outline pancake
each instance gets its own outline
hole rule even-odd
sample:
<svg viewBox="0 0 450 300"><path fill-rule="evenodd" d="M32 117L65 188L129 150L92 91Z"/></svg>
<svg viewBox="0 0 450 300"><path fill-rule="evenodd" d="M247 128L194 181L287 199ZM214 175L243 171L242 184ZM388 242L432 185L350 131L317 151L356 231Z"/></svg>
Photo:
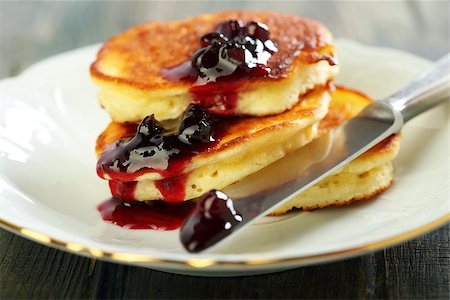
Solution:
<svg viewBox="0 0 450 300"><path fill-rule="evenodd" d="M184 200L195 198L212 189L222 189L233 198L237 199L253 193L257 193L283 183L287 181L314 162L323 158L328 140L328 132L334 127L356 115L360 110L371 102L369 98L359 93L342 88L338 88L332 94L332 98L327 116L318 123L318 134L321 136L310 143L306 144L312 137L311 132L311 127L305 127L292 136L285 134L283 140L291 142L285 144L266 135L262 135L262 147L248 147L239 143L236 147L237 151L231 151L232 160L220 160L217 152L202 155L211 155L209 163L201 165L192 165L186 175L184 184L185 190ZM398 152L400 140L400 135L395 135L386 139L347 165L337 173L326 178L317 184L272 212L273 216L283 214L295 208L309 210L334 205L345 205L357 200L369 199L389 187L393 179L392 161ZM154 179L144 179L134 183L112 183L113 194L120 196L126 195L132 187L133 200L141 201L163 199ZM97 152L100 153L105 147L107 141L114 141L126 134L123 125L115 124L113 129L109 128L99 138ZM227 152L227 141L215 150ZM245 118L240 122L248 122L255 121L262 118ZM293 110L283 114L261 119L281 118ZM268 139L277 148L272 150L267 143ZM243 131L239 130L235 133L234 138L238 140L237 132L244 136ZM268 134L272 135L278 131L269 130ZM180 177L175 177L172 183L177 181ZM170 183L170 178L162 181ZM301 100L300 104L307 102ZM248 126L241 124L242 128ZM294 140L289 139L295 136Z"/></svg>
<svg viewBox="0 0 450 300"><path fill-rule="evenodd" d="M370 200L391 186L394 176L392 163L389 162L361 173L342 172L326 178L324 180L308 189L296 197L290 200L270 213L272 216L282 215L294 209L302 209L306 211L333 206L343 206L348 205L356 201Z"/></svg>
<svg viewBox="0 0 450 300"><path fill-rule="evenodd" d="M371 199L389 187L394 179L392 161L399 151L400 141L400 135L393 135L364 154L348 164L342 169L324 179L274 210L269 215L282 215L293 209L311 210L331 206L338 206L347 205L355 201ZM327 136L322 136L309 144L279 160L267 167L222 190L233 199L238 201L240 197L256 194L277 186L295 178L296 174L300 174L305 168L324 157L326 148ZM292 165L296 166L294 171Z"/></svg>
<svg viewBox="0 0 450 300"><path fill-rule="evenodd" d="M90 69L91 77L100 88L99 97L101 105L106 109L115 122L138 122L148 115L155 114L156 119L161 120L174 119L182 115L190 103L198 97L193 94L193 83L181 80L172 80L162 75L164 71L191 60L193 53L201 47L200 37L213 30L217 24L225 20L236 19L246 22L253 21L261 22L267 25L270 31L270 38L276 43L278 50L269 58L267 65L271 70L269 76L261 77L243 78L225 83L224 87L213 86L205 92L212 101L227 101L226 105L213 105L212 111L217 114L260 116L276 114L288 110L297 103L299 96L319 85L323 85L334 78L338 69L333 58L335 53L330 32L322 25L313 20L271 12L258 12L230 11L199 16L176 22L152 22L137 26L108 40L102 47Z"/></svg>
<svg viewBox="0 0 450 300"><path fill-rule="evenodd" d="M338 206L347 205L355 201L371 199L389 187L394 180L392 161L399 152L401 135L397 134L387 138L345 166L334 174L329 176L271 212L270 215L282 215L293 209L311 210L331 206ZM337 88L333 94L328 114L319 124L319 138L263 169L222 190L233 199L259 193L282 184L294 178L309 166L325 157L330 139L328 135L329 130L356 114L372 101L366 96L357 92L342 88Z"/></svg>
<svg viewBox="0 0 450 300"><path fill-rule="evenodd" d="M162 199L174 201L171 196L164 193L161 189L161 185L176 185L182 183L185 188L181 201L195 198L214 188L221 189L259 170L310 142L318 135L318 123L327 114L330 98L329 86L316 89L301 97L300 101L291 109L278 115L263 117L225 119L218 127L223 127L220 141L206 151L201 152L190 159L181 171L173 176L166 179L163 172L144 172L135 178L131 179L133 183L125 183L130 178L124 178L121 174L107 173L100 170L99 175L106 179L112 179L110 183L113 194L117 197L141 201ZM116 143L118 139L134 132L133 125L122 124L112 122L98 138L96 150L98 154L108 152L108 145Z"/></svg>

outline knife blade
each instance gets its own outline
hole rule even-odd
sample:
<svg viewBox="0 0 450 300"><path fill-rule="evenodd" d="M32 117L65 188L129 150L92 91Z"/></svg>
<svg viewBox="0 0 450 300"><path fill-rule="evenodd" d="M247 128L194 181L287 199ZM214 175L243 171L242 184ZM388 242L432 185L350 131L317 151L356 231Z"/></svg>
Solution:
<svg viewBox="0 0 450 300"><path fill-rule="evenodd" d="M330 134L331 143L325 156L321 161L314 163L305 169L299 176L292 180L264 192L232 200L225 193L218 191L211 191L202 198L193 212L185 221L180 230L180 238L183 245L189 252L200 252L225 241L231 238L278 206L298 195L310 187L343 167L348 163L391 135L399 132L405 123L419 114L450 98L450 54L447 54L426 71L398 92L386 98L376 101L369 105L357 116L332 130Z"/></svg>

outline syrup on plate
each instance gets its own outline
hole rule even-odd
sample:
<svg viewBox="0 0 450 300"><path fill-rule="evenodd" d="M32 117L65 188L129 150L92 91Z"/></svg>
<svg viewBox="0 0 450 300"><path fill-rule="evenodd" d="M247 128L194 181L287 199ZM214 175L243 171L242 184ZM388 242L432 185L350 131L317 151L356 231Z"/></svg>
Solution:
<svg viewBox="0 0 450 300"><path fill-rule="evenodd" d="M161 201L148 201L148 203L132 202L125 202L113 197L96 206L104 221L120 226L127 229L143 229L166 230L173 230L179 228L187 217L195 207L195 203L193 201L189 201L178 204L172 204Z"/></svg>

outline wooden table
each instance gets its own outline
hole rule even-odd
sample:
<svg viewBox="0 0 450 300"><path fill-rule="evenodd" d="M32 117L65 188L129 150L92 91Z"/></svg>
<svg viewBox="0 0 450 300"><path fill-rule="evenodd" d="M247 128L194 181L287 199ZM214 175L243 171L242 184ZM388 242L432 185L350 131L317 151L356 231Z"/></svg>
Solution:
<svg viewBox="0 0 450 300"><path fill-rule="evenodd" d="M52 249L0 229L0 298L215 298L405 298L435 298L448 299L450 295L449 266L449 225L398 246L371 254L343 261L308 267L274 274L239 278L203 278L175 275L142 268L116 264L83 257ZM434 60L449 51L449 1L407 2L396 1L383 3L369 2L275 2L262 3L246 1L233 2L209 1L205 2L134 2L130 3L108 2L36 2L26 3L0 2L0 78L16 75L31 64L51 55L93 43L97 43L126 28L150 19L173 20L204 12L234 8L275 10L314 18L326 24L334 33L335 37L347 37L365 44L397 48Z"/></svg>

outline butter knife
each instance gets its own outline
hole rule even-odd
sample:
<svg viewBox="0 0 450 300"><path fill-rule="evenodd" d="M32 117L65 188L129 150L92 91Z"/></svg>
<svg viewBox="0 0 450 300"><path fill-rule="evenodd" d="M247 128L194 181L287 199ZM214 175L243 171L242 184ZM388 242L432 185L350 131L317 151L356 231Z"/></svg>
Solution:
<svg viewBox="0 0 450 300"><path fill-rule="evenodd" d="M301 175L290 181L264 192L238 199L234 201L221 191L210 191L201 198L193 212L185 221L180 230L180 239L184 247L190 252L200 252L225 241L236 235L242 230L278 206L301 193L310 187L342 167L389 136L398 132L407 121L427 110L450 98L450 54L447 54L405 87L393 95L368 105L362 112L352 119L332 130L331 135L331 144L325 158L305 169Z"/></svg>

